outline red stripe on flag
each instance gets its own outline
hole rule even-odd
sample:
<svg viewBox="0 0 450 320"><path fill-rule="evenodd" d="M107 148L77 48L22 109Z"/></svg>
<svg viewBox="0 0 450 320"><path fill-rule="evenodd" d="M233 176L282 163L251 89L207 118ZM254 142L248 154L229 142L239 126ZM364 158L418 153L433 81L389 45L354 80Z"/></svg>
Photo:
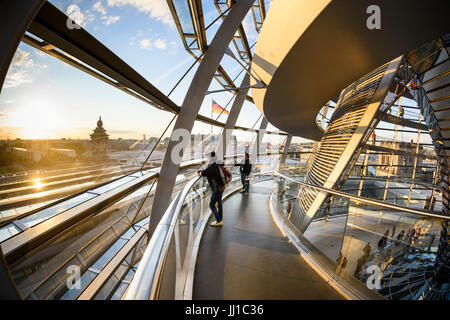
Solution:
<svg viewBox="0 0 450 320"><path fill-rule="evenodd" d="M229 114L229 112L213 101L212 106L212 112L215 113L220 113Z"/></svg>

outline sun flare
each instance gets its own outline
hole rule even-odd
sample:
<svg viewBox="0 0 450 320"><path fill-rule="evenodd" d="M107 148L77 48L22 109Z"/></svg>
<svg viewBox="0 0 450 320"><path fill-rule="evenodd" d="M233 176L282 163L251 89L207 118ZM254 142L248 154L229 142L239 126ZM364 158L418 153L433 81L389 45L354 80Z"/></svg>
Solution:
<svg viewBox="0 0 450 320"><path fill-rule="evenodd" d="M39 190L40 189L42 188L42 181L41 183L40 179L36 179L34 183L34 188Z"/></svg>
<svg viewBox="0 0 450 320"><path fill-rule="evenodd" d="M19 108L14 112L13 119L15 126L20 127L22 132L21 136L25 139L49 139L57 136L59 131L64 128L64 123L63 125L64 118L59 115L56 109L51 107L47 104L42 102L34 102Z"/></svg>

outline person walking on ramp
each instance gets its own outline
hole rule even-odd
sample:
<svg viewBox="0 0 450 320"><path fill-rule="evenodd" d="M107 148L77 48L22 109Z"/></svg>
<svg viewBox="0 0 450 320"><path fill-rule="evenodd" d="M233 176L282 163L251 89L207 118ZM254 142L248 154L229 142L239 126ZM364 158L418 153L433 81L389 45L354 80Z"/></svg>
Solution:
<svg viewBox="0 0 450 320"><path fill-rule="evenodd" d="M241 182L243 186L243 191L240 192L246 195L247 195L249 191L249 176L251 172L251 165L249 161L249 155L246 151L244 157L244 162L240 164L233 164L240 167L241 181Z"/></svg>
<svg viewBox="0 0 450 320"><path fill-rule="evenodd" d="M204 170L200 170L197 172L201 177L206 177L210 186L212 191L209 206L211 210L215 217L216 221L209 224L215 227L219 227L223 226L223 222L222 199L222 195L225 188L225 185L221 176L221 171L220 165L216 163L216 155L214 151L210 155L209 164Z"/></svg>

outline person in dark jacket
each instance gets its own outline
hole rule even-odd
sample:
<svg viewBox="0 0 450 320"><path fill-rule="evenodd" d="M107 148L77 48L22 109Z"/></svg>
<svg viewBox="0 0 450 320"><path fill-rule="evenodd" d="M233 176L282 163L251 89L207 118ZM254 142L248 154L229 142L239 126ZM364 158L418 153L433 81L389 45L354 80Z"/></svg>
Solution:
<svg viewBox="0 0 450 320"><path fill-rule="evenodd" d="M244 157L244 162L240 164L234 164L234 166L240 166L241 182L243 186L243 191L242 191L244 194L248 194L249 190L249 176L251 172L251 165L249 161L249 155L246 151Z"/></svg>
<svg viewBox="0 0 450 320"><path fill-rule="evenodd" d="M211 210L215 217L216 221L210 224L211 226L220 227L224 225L222 220L223 216L222 205L222 196L224 189L224 184L219 170L220 170L219 166L216 162L216 156L214 150L210 155L210 162L208 166L203 170L199 170L198 173L201 176L206 177L210 186L212 191L209 206Z"/></svg>

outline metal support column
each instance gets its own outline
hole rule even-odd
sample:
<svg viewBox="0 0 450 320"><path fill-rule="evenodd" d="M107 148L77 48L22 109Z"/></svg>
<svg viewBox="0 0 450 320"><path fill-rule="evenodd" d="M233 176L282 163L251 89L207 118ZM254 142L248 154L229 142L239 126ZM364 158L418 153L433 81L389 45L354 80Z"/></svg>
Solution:
<svg viewBox="0 0 450 320"><path fill-rule="evenodd" d="M357 195L360 196L361 196L362 190L364 183L364 179L367 175L368 169L368 163L370 151L371 150L367 150L366 153L360 175L361 177Z"/></svg>
<svg viewBox="0 0 450 320"><path fill-rule="evenodd" d="M413 171L411 181L411 183L408 196L407 205L409 206L413 189L416 173L418 159L419 155L420 137L420 133L421 131L419 127L418 132L418 134L416 148L415 156L414 160ZM419 126L421 123L422 116L419 112Z"/></svg>
<svg viewBox="0 0 450 320"><path fill-rule="evenodd" d="M249 155L250 157L250 163L255 164L258 154L260 154L260 145L264 137L265 131L267 127L268 123L268 120L263 116L262 120L261 121L260 126L257 132L256 137L251 147L251 151Z"/></svg>
<svg viewBox="0 0 450 320"><path fill-rule="evenodd" d="M234 3L229 13L219 28L205 54L192 80L184 100L178 117L174 126L174 130L181 129L191 131L205 95L225 51L252 4L254 0L241 0ZM180 163L175 163L172 158L172 153L175 147L180 143L172 131L171 138L165 153L154 198L149 228L149 234L152 234L168 206L171 200L172 193Z"/></svg>
<svg viewBox="0 0 450 320"><path fill-rule="evenodd" d="M292 140L292 136L293 135L289 134L286 139L286 140L283 152L282 157L280 161L280 163L281 165L285 163L287 157L288 151L289 148Z"/></svg>
<svg viewBox="0 0 450 320"><path fill-rule="evenodd" d="M2 1L0 8L0 93L3 86L6 75L14 55L21 40L30 23L45 1L43 0L24 0L22 1ZM17 290L13 281L7 264L2 251L0 247L0 288L0 299L21 299L20 295Z"/></svg>
<svg viewBox="0 0 450 320"><path fill-rule="evenodd" d="M231 131L234 127L236 123L249 89L241 89L236 96L232 106L223 130L218 142L218 144L216 149L219 153L219 159L227 155L228 143L231 136ZM241 87L245 87L249 85L250 79L247 73L242 80Z"/></svg>
<svg viewBox="0 0 450 320"><path fill-rule="evenodd" d="M395 157L394 153L391 153L390 164L388 170L388 175L386 181L383 197L383 201L387 200L386 199L389 186L389 181L393 170L394 170L399 170L398 163L395 169L394 169L393 162ZM395 129L393 141L393 147L395 150L395 148L397 141L398 128L398 124L395 124ZM400 116L401 104L401 102L402 96L400 96L398 104L397 116ZM396 87L396 91L397 93L397 89Z"/></svg>

